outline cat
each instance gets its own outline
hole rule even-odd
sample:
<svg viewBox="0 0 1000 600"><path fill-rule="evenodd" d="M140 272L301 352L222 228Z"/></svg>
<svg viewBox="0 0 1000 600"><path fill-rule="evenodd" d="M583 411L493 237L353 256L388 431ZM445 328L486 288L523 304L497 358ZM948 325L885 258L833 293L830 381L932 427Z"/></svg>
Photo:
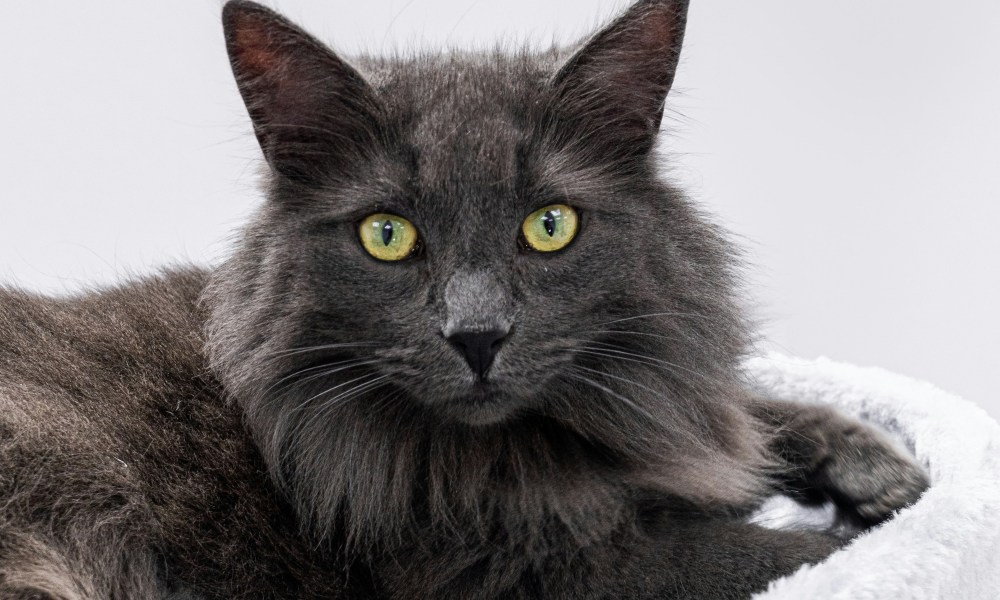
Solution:
<svg viewBox="0 0 1000 600"><path fill-rule="evenodd" d="M182 265L104 289L54 299L7 287L0 297L0 599L587 598L745 599L775 578L822 560L846 541L834 532L771 530L749 523L747 516L773 493L834 501L845 521L870 526L916 500L929 483L921 467L873 428L824 407L780 402L755 395L739 365L753 348L753 331L743 312L736 253L720 230L659 174L654 144L680 52L687 12L686 0L640 0L576 48L342 59L290 21L250 1L232 0L223 7L225 39L235 77L266 162L266 201L240 235L230 257L215 270Z"/></svg>

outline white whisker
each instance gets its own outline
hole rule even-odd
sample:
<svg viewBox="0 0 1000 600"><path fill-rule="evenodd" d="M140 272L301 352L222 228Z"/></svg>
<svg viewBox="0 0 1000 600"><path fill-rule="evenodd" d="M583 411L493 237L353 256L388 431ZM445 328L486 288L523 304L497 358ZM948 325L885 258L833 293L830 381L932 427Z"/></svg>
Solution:
<svg viewBox="0 0 1000 600"><path fill-rule="evenodd" d="M705 320L706 316L695 313L671 312L657 312L623 318L602 322L595 325L602 326L639 319L663 316L673 316L689 318L701 318Z"/></svg>
<svg viewBox="0 0 1000 600"><path fill-rule="evenodd" d="M567 372L566 375L592 386L621 401L629 407L648 419L652 423L658 423L657 419L650 413L630 399L614 391L609 388L598 383L587 377L571 372Z"/></svg>

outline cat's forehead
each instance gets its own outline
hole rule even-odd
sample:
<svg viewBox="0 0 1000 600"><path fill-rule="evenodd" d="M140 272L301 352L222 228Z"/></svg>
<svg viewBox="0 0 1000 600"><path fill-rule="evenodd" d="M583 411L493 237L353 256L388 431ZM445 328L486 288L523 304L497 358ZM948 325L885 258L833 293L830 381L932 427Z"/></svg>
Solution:
<svg viewBox="0 0 1000 600"><path fill-rule="evenodd" d="M549 71L546 57L528 54L512 55L498 53L458 53L420 57L381 63L376 84L390 111L399 115L404 140L414 150L417 184L423 189L447 192L450 185L505 186L516 178L519 149L530 132L532 112Z"/></svg>
<svg viewBox="0 0 1000 600"><path fill-rule="evenodd" d="M523 102L540 89L551 73L552 66L558 58L557 49L547 52L534 52L526 50L521 52L460 52L420 54L405 58L378 58L364 57L361 64L371 82L381 92L382 100L392 108L414 109L427 116L446 114L462 117L473 117L484 109L511 108Z"/></svg>

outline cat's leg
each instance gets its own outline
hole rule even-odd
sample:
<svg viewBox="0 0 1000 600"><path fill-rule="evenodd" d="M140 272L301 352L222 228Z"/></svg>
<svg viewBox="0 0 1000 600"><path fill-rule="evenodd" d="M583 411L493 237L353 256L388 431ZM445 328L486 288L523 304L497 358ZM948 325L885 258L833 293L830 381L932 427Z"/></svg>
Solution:
<svg viewBox="0 0 1000 600"><path fill-rule="evenodd" d="M406 600L413 598L452 598L458 600L590 600L622 598L633 600L744 600L765 589L770 581L793 572L804 564L819 562L840 547L841 540L821 532L771 530L738 521L662 513L642 518L642 526L628 526L605 539L581 546L564 539L551 540L544 555L535 554L527 548L501 542L495 545L415 548L404 559L387 559L378 569L387 599ZM415 563L424 568L413 569Z"/></svg>
<svg viewBox="0 0 1000 600"><path fill-rule="evenodd" d="M647 598L678 600L744 600L756 593L765 590L771 581L793 573L804 565L818 563L840 548L843 542L830 534L812 531L773 530L740 521L728 521L712 519L686 519L666 517L634 543L621 547L625 552L616 568L606 576L611 580L610 594L595 597Z"/></svg>
<svg viewBox="0 0 1000 600"><path fill-rule="evenodd" d="M895 511L915 502L930 483L925 472L912 456L876 428L840 413L830 407L761 399L753 405L756 416L772 426L775 433L771 448L788 467L783 481L789 493L805 498L830 498L848 519L868 525L885 520Z"/></svg>
<svg viewBox="0 0 1000 600"><path fill-rule="evenodd" d="M521 576L508 578L519 583L511 589L485 595L467 594L446 597L558 600L603 600L617 598L636 600L747 600L755 593L765 590L771 581L793 573L804 565L819 563L842 546L842 542L833 536L822 532L771 530L743 522L700 517L665 515L654 524L646 523L641 531L629 530L600 543L554 555L525 569ZM511 562L524 559L519 556L510 556Z"/></svg>

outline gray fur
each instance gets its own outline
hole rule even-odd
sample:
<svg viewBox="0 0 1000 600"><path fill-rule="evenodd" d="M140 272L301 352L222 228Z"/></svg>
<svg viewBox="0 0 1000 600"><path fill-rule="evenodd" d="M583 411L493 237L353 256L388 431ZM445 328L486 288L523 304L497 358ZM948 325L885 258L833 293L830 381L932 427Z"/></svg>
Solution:
<svg viewBox="0 0 1000 600"><path fill-rule="evenodd" d="M61 301L10 291L0 293L0 495L0 597L109 598L559 598L744 598L773 578L826 556L840 541L825 533L769 531L744 523L742 517L774 490L833 498L850 517L873 523L917 497L927 482L912 462L858 423L752 397L738 369L753 336L742 313L735 254L721 232L659 175L653 145L680 48L687 6L682 0L642 0L580 48L356 59L350 64L273 12L243 0L227 3L223 19L234 72L269 167L266 203L242 232L228 261L211 273L187 268ZM357 240L357 222L374 211L402 214L421 232L422 251L409 260L386 264L368 256ZM521 220L542 205L573 204L582 214L580 234L566 249L552 254L530 253L518 239ZM483 385L447 337L460 330L508 331ZM852 439L869 449L860 463Z"/></svg>

